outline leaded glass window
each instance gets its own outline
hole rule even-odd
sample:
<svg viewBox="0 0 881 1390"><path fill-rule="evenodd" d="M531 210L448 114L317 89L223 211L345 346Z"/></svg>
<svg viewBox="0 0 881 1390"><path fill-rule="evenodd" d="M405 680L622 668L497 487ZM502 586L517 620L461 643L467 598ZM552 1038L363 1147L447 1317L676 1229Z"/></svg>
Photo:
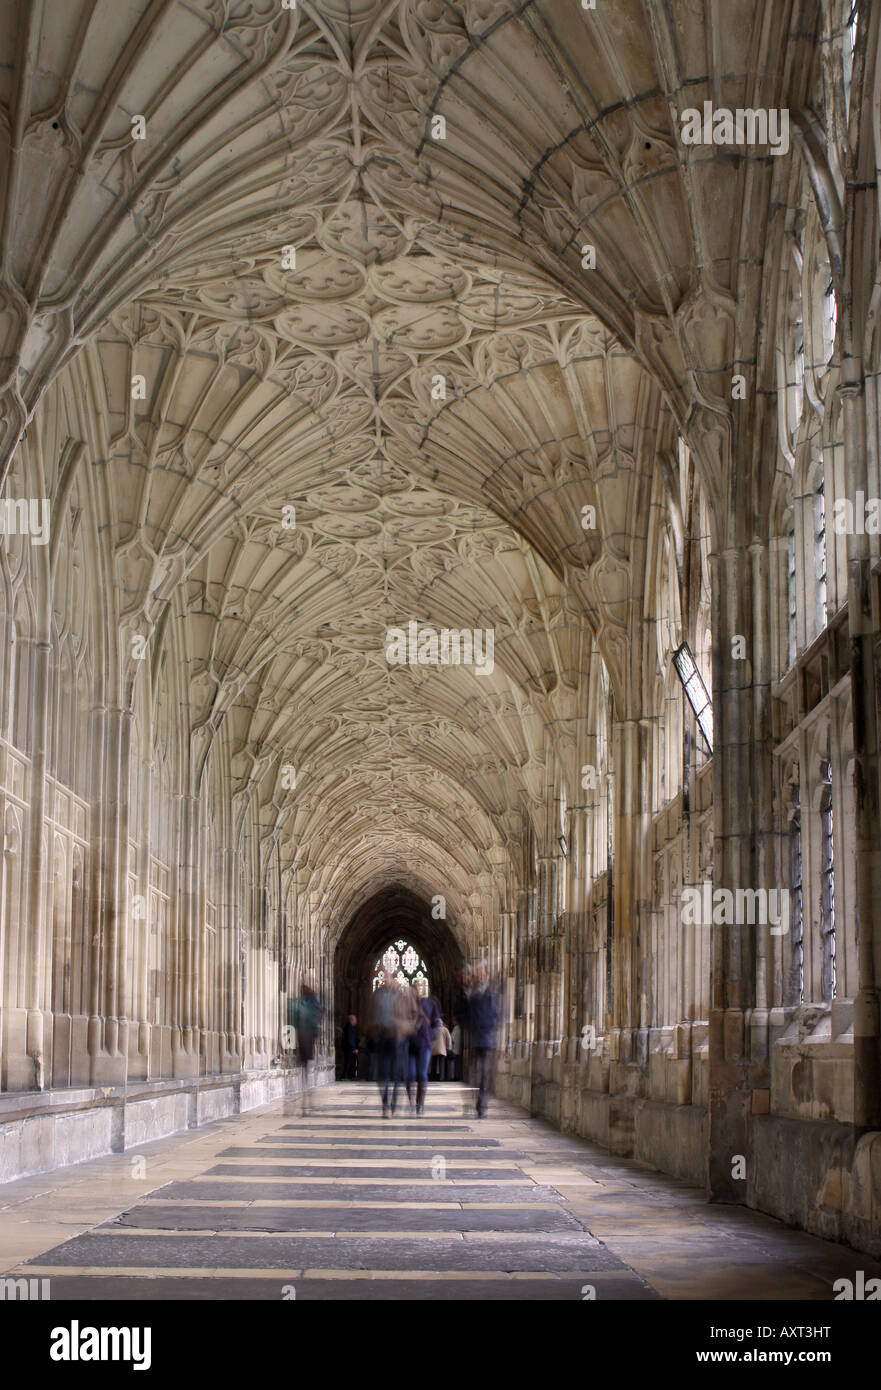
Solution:
<svg viewBox="0 0 881 1390"><path fill-rule="evenodd" d="M794 1006L802 1002L804 987L804 944L803 919L801 819L800 790L796 771L791 788L789 835L790 899L790 935L791 953L787 1003Z"/></svg>
<svg viewBox="0 0 881 1390"><path fill-rule="evenodd" d="M830 761L824 761L821 765L822 791L820 805L820 815L821 923L823 1000L829 1002L835 997L836 975L836 942L835 938L833 804Z"/></svg>
<svg viewBox="0 0 881 1390"><path fill-rule="evenodd" d="M813 503L814 558L815 580L815 613L816 633L821 632L825 628L827 620L827 557L826 534L825 485L822 469L820 469L814 488Z"/></svg>
<svg viewBox="0 0 881 1390"><path fill-rule="evenodd" d="M429 979L426 964L414 947L405 940L398 940L389 944L377 959L374 966L372 989L376 990L382 983L383 971L388 969L400 986L408 986L420 981L424 981L424 995L429 993Z"/></svg>

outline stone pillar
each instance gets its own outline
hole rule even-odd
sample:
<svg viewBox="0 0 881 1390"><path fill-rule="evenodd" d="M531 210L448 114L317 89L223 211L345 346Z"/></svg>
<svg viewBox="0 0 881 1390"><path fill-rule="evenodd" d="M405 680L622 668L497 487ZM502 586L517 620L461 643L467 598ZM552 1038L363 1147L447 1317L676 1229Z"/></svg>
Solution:
<svg viewBox="0 0 881 1390"><path fill-rule="evenodd" d="M637 1026L639 1018L637 985L638 981L640 870L642 861L641 844L646 832L642 816L643 793L641 782L641 727L636 720L614 722L611 732L611 757L612 779L610 813L613 818L613 859L614 928L613 963L613 1027L620 1034Z"/></svg>
<svg viewBox="0 0 881 1390"><path fill-rule="evenodd" d="M127 1077L131 1080L146 1080L151 1074L151 1025L149 1021L151 1012L150 979L151 932L156 928L151 878L151 838L152 767L148 742L140 748L140 841L136 850L138 894L143 896L146 906L144 922L130 923L128 929L134 932L135 940L132 954L135 964L132 985L132 1020L130 1033Z"/></svg>
<svg viewBox="0 0 881 1390"><path fill-rule="evenodd" d="M551 979L553 972L553 964L556 894L559 856L548 855L539 857L538 910L538 954L536 976L535 1037L536 1043L545 1046L551 1038Z"/></svg>
<svg viewBox="0 0 881 1390"><path fill-rule="evenodd" d="M500 1055L510 1055L513 1031L514 992L516 983L511 967L516 947L516 914L510 909L501 908L499 912L501 928L501 977L504 991L503 998L504 1013L500 1020L498 1039L498 1047Z"/></svg>
<svg viewBox="0 0 881 1390"><path fill-rule="evenodd" d="M226 1051L222 1067L225 1072L242 1070L244 1050L241 1003L241 952L236 887L236 855L233 849L225 848L223 854L223 878L224 900L220 919L224 923L223 962L223 979L224 983L223 1004L224 1013L223 1024Z"/></svg>
<svg viewBox="0 0 881 1390"><path fill-rule="evenodd" d="M714 808L714 890L774 888L773 817L771 728L767 664L770 645L767 629L767 546L732 547L711 557L713 608ZM749 1035L756 998L757 938L766 926L714 921L712 928L711 1006L709 1019L708 1192L714 1200L742 1202L743 1184L732 1176L733 1155L747 1155L752 1088L767 1086L767 1066L759 1050L753 1062ZM736 636L745 639L745 659L740 659Z"/></svg>
<svg viewBox="0 0 881 1390"><path fill-rule="evenodd" d="M51 1020L49 990L51 944L44 909L44 890L48 866L44 852L44 837L46 809L46 783L50 644L35 640L24 643L20 659L28 659L31 668L28 687L35 702L30 726L33 752L31 768L31 803L25 826L23 858L27 876L18 927L23 936L23 950L19 957L25 965L24 1003L27 1011L24 1022L25 1046L10 1055L7 1081L10 1089L42 1089L51 1083Z"/></svg>
<svg viewBox="0 0 881 1390"><path fill-rule="evenodd" d="M873 575L869 536L855 534L847 537L848 581L848 612L850 641L854 752L855 857L858 940L858 990L854 1002L854 1127L857 1134L881 1129L881 1016L879 1009L879 983L881 979L881 929L878 921L881 898L881 817L879 803L881 764L879 757L879 687L877 655L881 639L877 578ZM844 398L844 423L846 496L855 502L858 489L867 497L873 495L868 474L866 442L866 398L862 361L847 357L842 365L841 393Z"/></svg>
<svg viewBox="0 0 881 1390"><path fill-rule="evenodd" d="M569 818L569 849L568 878L569 890L564 962L563 1001L564 1034L569 1039L569 1060L577 1060L580 1055L581 1028L592 1021L599 1032L601 1020L593 1020L583 1017L582 980L582 956L586 919L586 867L587 811L582 805L571 808Z"/></svg>
<svg viewBox="0 0 881 1390"><path fill-rule="evenodd" d="M124 1016L124 979L127 920L127 880L130 740L132 717L128 710L102 707L94 712L94 747L100 750L101 766L97 781L98 822L96 826L93 905L97 928L93 937L92 964L92 995L89 1031L92 1082L96 1084L122 1084L127 1077L128 1021Z"/></svg>

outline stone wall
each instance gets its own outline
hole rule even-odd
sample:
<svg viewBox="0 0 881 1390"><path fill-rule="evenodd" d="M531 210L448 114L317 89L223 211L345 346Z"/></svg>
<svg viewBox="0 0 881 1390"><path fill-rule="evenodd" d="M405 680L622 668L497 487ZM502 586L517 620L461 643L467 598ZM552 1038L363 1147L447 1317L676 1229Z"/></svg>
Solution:
<svg viewBox="0 0 881 1390"><path fill-rule="evenodd" d="M854 1141L852 1127L836 1123L753 1113L749 1118L745 1159L744 1204L826 1239L841 1240L876 1257L881 1253L881 1133L871 1132ZM614 1154L644 1162L694 1186L707 1188L708 1137L706 1105L674 1105L637 1096L597 1091L586 1085L585 1068L539 1049L530 1057L525 1051L498 1059L495 1093L568 1132L589 1139Z"/></svg>
<svg viewBox="0 0 881 1390"><path fill-rule="evenodd" d="M0 1183L82 1162L110 1153L129 1152L153 1141L300 1093L302 1086L301 1068L279 1068L230 1076L215 1076L177 1081L162 1081L124 1086L53 1090L0 1096ZM314 1065L314 1084L324 1086L333 1082L333 1062L328 1059Z"/></svg>

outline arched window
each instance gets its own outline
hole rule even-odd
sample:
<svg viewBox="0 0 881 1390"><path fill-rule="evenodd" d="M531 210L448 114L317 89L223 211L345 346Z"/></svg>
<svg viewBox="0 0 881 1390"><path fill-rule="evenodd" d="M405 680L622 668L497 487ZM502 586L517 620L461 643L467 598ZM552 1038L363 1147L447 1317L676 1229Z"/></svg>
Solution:
<svg viewBox="0 0 881 1390"><path fill-rule="evenodd" d="M849 118L854 58L859 20L859 5L853 0L844 0L844 30L842 38L842 81L845 104L845 113Z"/></svg>
<svg viewBox="0 0 881 1390"><path fill-rule="evenodd" d="M837 303L828 255L823 245L819 244L815 263L813 293L817 330L815 337L815 354L819 359L816 364L819 371L828 367L833 355L837 324Z"/></svg>
<svg viewBox="0 0 881 1390"><path fill-rule="evenodd" d="M804 946L801 809L798 763L792 769L790 792L788 848L789 854L790 902L790 970L785 1002L790 1005L797 1005L802 1002L804 993Z"/></svg>
<svg viewBox="0 0 881 1390"><path fill-rule="evenodd" d="M826 535L825 479L822 463L819 463L814 476L812 516L813 520L813 559L815 584L814 589L814 606L815 636L825 628L827 621L827 558Z"/></svg>
<svg viewBox="0 0 881 1390"><path fill-rule="evenodd" d="M834 834L831 762L825 759L821 764L820 827L820 865L821 879L820 890L823 1000L829 1003L836 995L836 946L834 872Z"/></svg>
<svg viewBox="0 0 881 1390"><path fill-rule="evenodd" d="M798 638L796 545L794 521L791 520L787 535L787 666L791 666L796 659Z"/></svg>
<svg viewBox="0 0 881 1390"><path fill-rule="evenodd" d="M782 360L782 385L785 391L785 408L782 418L787 452L793 449L803 410L805 379L805 341L803 287L804 253L804 221L791 232L789 247L791 254L783 331Z"/></svg>
<svg viewBox="0 0 881 1390"><path fill-rule="evenodd" d="M372 985L374 991L383 983L383 970L388 970L400 985L410 985L424 980L424 993L429 993L429 978L426 964L412 945L402 939L389 944L375 962Z"/></svg>

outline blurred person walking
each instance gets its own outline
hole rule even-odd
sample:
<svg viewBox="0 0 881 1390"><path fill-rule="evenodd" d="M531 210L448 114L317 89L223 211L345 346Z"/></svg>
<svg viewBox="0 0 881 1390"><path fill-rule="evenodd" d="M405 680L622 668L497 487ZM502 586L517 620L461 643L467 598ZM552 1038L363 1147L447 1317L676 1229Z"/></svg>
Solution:
<svg viewBox="0 0 881 1390"><path fill-rule="evenodd" d="M343 1079L350 1080L356 1080L358 1067L360 1044L359 1033L357 1025L357 1018L354 1014L350 1014L342 1031L342 1046L344 1063L343 1070Z"/></svg>
<svg viewBox="0 0 881 1390"><path fill-rule="evenodd" d="M447 1071L447 1079L454 1082L460 1080L460 1074L463 1034L463 1030L460 1022L456 1021L450 1035L450 1042L448 1050Z"/></svg>
<svg viewBox="0 0 881 1390"><path fill-rule="evenodd" d="M391 1101L391 1114L396 1106L399 1081L397 1062L398 1047L397 1030L397 998L399 992L390 971L384 968L381 983L373 993L370 1024L373 1037L373 1053L376 1063L376 1075L381 1097L383 1118L387 1118L390 1112L389 1101L390 1086L394 1083Z"/></svg>
<svg viewBox="0 0 881 1390"><path fill-rule="evenodd" d="M396 1004L397 1038L397 1082L405 1086L411 1112L415 1109L413 1090L416 1079L416 1059L420 1042L419 1035L422 1023L422 1018L417 992L402 979Z"/></svg>
<svg viewBox="0 0 881 1390"><path fill-rule="evenodd" d="M447 1070L447 1059L451 1046L451 1035L442 1018L432 1044L432 1054L430 1075L432 1080L443 1082L446 1078Z"/></svg>
<svg viewBox="0 0 881 1390"><path fill-rule="evenodd" d="M303 1068L301 1089L302 1099L302 1113L305 1114L310 1107L310 1084L309 1069L314 1057L316 1038L318 1034L323 1013L323 1006L312 984L311 977L304 972L301 976L299 994L288 1002L288 1022L296 1029L298 1055Z"/></svg>
<svg viewBox="0 0 881 1390"><path fill-rule="evenodd" d="M478 962L472 969L472 984L467 996L467 1024L469 1063L469 1084L477 1090L476 1109L478 1117L484 1118L487 1112L488 1096L492 1086L496 1038L499 1013L497 998L489 983L487 965Z"/></svg>
<svg viewBox="0 0 881 1390"><path fill-rule="evenodd" d="M423 1116L427 1088L428 1074L434 1041L442 1023L439 1005L435 997L427 995L425 980L418 980L410 987L419 1010L410 1045L410 1083L416 1081L416 1116Z"/></svg>

